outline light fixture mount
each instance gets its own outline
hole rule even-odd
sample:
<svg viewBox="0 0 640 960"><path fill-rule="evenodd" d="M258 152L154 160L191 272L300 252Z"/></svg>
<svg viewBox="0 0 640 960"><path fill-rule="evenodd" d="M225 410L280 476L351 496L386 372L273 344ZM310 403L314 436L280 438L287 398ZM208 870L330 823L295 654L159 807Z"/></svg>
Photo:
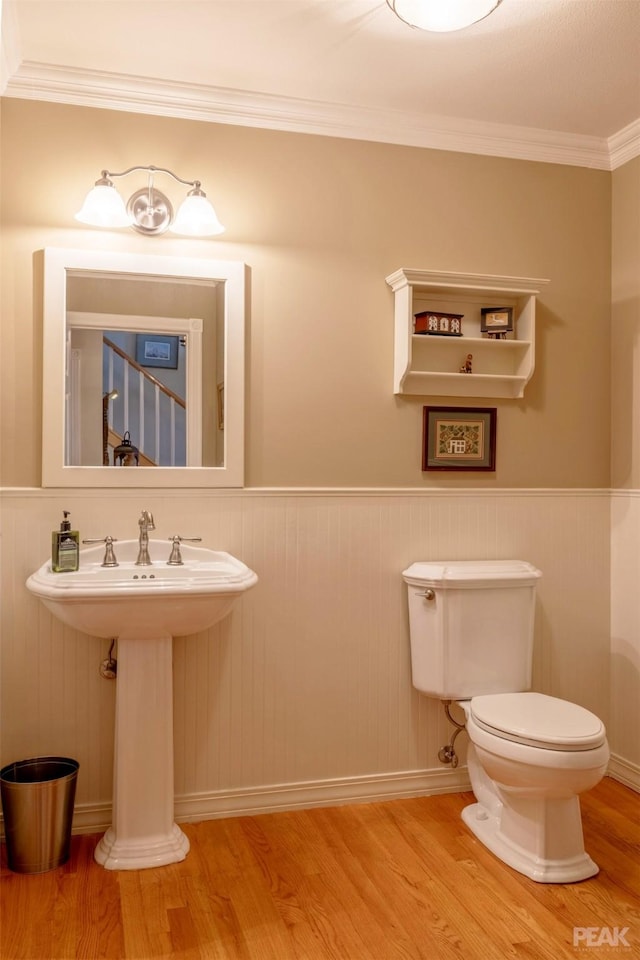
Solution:
<svg viewBox="0 0 640 960"><path fill-rule="evenodd" d="M146 235L158 235L164 233L169 227L173 218L173 207L165 194L153 187L149 186L136 191L128 200L126 209L132 220L131 226L137 231Z"/></svg>
<svg viewBox="0 0 640 960"><path fill-rule="evenodd" d="M183 235L200 237L213 236L223 232L224 228L202 189L200 180L185 180L166 168L135 165L121 172L101 171L101 176L87 196L81 209L76 215L76 219L92 226L111 228L128 226L147 236L160 235L169 229ZM182 184L191 188L175 215L169 198L154 186L155 174L165 174ZM148 176L147 186L133 193L126 205L114 185L113 179L127 176L136 171L145 171Z"/></svg>

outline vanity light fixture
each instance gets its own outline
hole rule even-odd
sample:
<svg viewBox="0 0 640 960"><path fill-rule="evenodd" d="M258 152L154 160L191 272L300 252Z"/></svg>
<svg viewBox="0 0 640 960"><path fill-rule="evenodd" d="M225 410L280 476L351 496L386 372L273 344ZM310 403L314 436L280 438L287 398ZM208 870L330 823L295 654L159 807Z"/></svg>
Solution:
<svg viewBox="0 0 640 960"><path fill-rule="evenodd" d="M387 0L387 4L400 19L411 26L431 32L454 32L486 18L503 0Z"/></svg>
<svg viewBox="0 0 640 960"><path fill-rule="evenodd" d="M111 172L103 169L100 177L88 194L81 209L75 216L78 221L93 226L108 228L129 226L147 236L163 234L167 229L178 234L199 237L213 236L222 233L225 229L219 221L198 180L190 181L179 177L170 170L153 166L133 166L122 172ZM154 174L167 174L180 183L191 188L174 216L172 205L167 197L154 186ZM148 185L134 192L126 204L114 185L112 178L124 177L135 171L148 171Z"/></svg>

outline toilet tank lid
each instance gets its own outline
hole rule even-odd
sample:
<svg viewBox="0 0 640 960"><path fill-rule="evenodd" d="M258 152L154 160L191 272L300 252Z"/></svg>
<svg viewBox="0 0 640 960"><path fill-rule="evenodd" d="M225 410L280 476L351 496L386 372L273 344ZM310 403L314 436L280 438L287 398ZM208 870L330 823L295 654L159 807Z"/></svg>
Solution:
<svg viewBox="0 0 640 960"><path fill-rule="evenodd" d="M590 748L604 742L606 731L603 723L595 714L574 703L536 692L511 693L482 695L472 698L470 708L473 719L484 729L497 735L527 743L539 744L556 749L580 749Z"/></svg>
<svg viewBox="0 0 640 960"><path fill-rule="evenodd" d="M485 585L489 587L495 587L502 584L507 585L520 586L524 584L533 584L543 574L529 562L517 560L464 560L460 561L421 561L412 563L401 575L408 584L447 587L473 587Z"/></svg>

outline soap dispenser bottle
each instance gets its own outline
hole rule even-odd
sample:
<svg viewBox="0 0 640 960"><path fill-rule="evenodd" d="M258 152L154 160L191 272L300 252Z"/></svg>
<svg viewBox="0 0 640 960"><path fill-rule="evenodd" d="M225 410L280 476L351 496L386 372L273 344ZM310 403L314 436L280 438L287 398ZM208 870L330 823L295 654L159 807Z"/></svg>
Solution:
<svg viewBox="0 0 640 960"><path fill-rule="evenodd" d="M60 525L59 531L52 531L52 571L57 572L68 572L77 571L79 567L79 532L71 529L71 522L67 519L70 511L63 511L64 518Z"/></svg>

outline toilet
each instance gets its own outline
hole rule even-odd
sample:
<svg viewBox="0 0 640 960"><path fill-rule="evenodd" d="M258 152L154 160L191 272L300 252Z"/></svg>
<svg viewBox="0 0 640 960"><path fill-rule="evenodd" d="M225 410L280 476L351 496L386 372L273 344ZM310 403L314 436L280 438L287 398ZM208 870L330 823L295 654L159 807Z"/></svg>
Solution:
<svg viewBox="0 0 640 960"><path fill-rule="evenodd" d="M605 727L596 715L575 704L530 690L531 682L536 586L541 572L525 561L431 561L414 563L402 573L408 588L409 618L413 685L426 696L457 704L464 713L468 741L468 770L476 802L464 808L461 818L477 838L503 862L536 882L565 883L583 880L596 874L599 868L584 850L579 794L594 787L606 773L609 757Z"/></svg>

